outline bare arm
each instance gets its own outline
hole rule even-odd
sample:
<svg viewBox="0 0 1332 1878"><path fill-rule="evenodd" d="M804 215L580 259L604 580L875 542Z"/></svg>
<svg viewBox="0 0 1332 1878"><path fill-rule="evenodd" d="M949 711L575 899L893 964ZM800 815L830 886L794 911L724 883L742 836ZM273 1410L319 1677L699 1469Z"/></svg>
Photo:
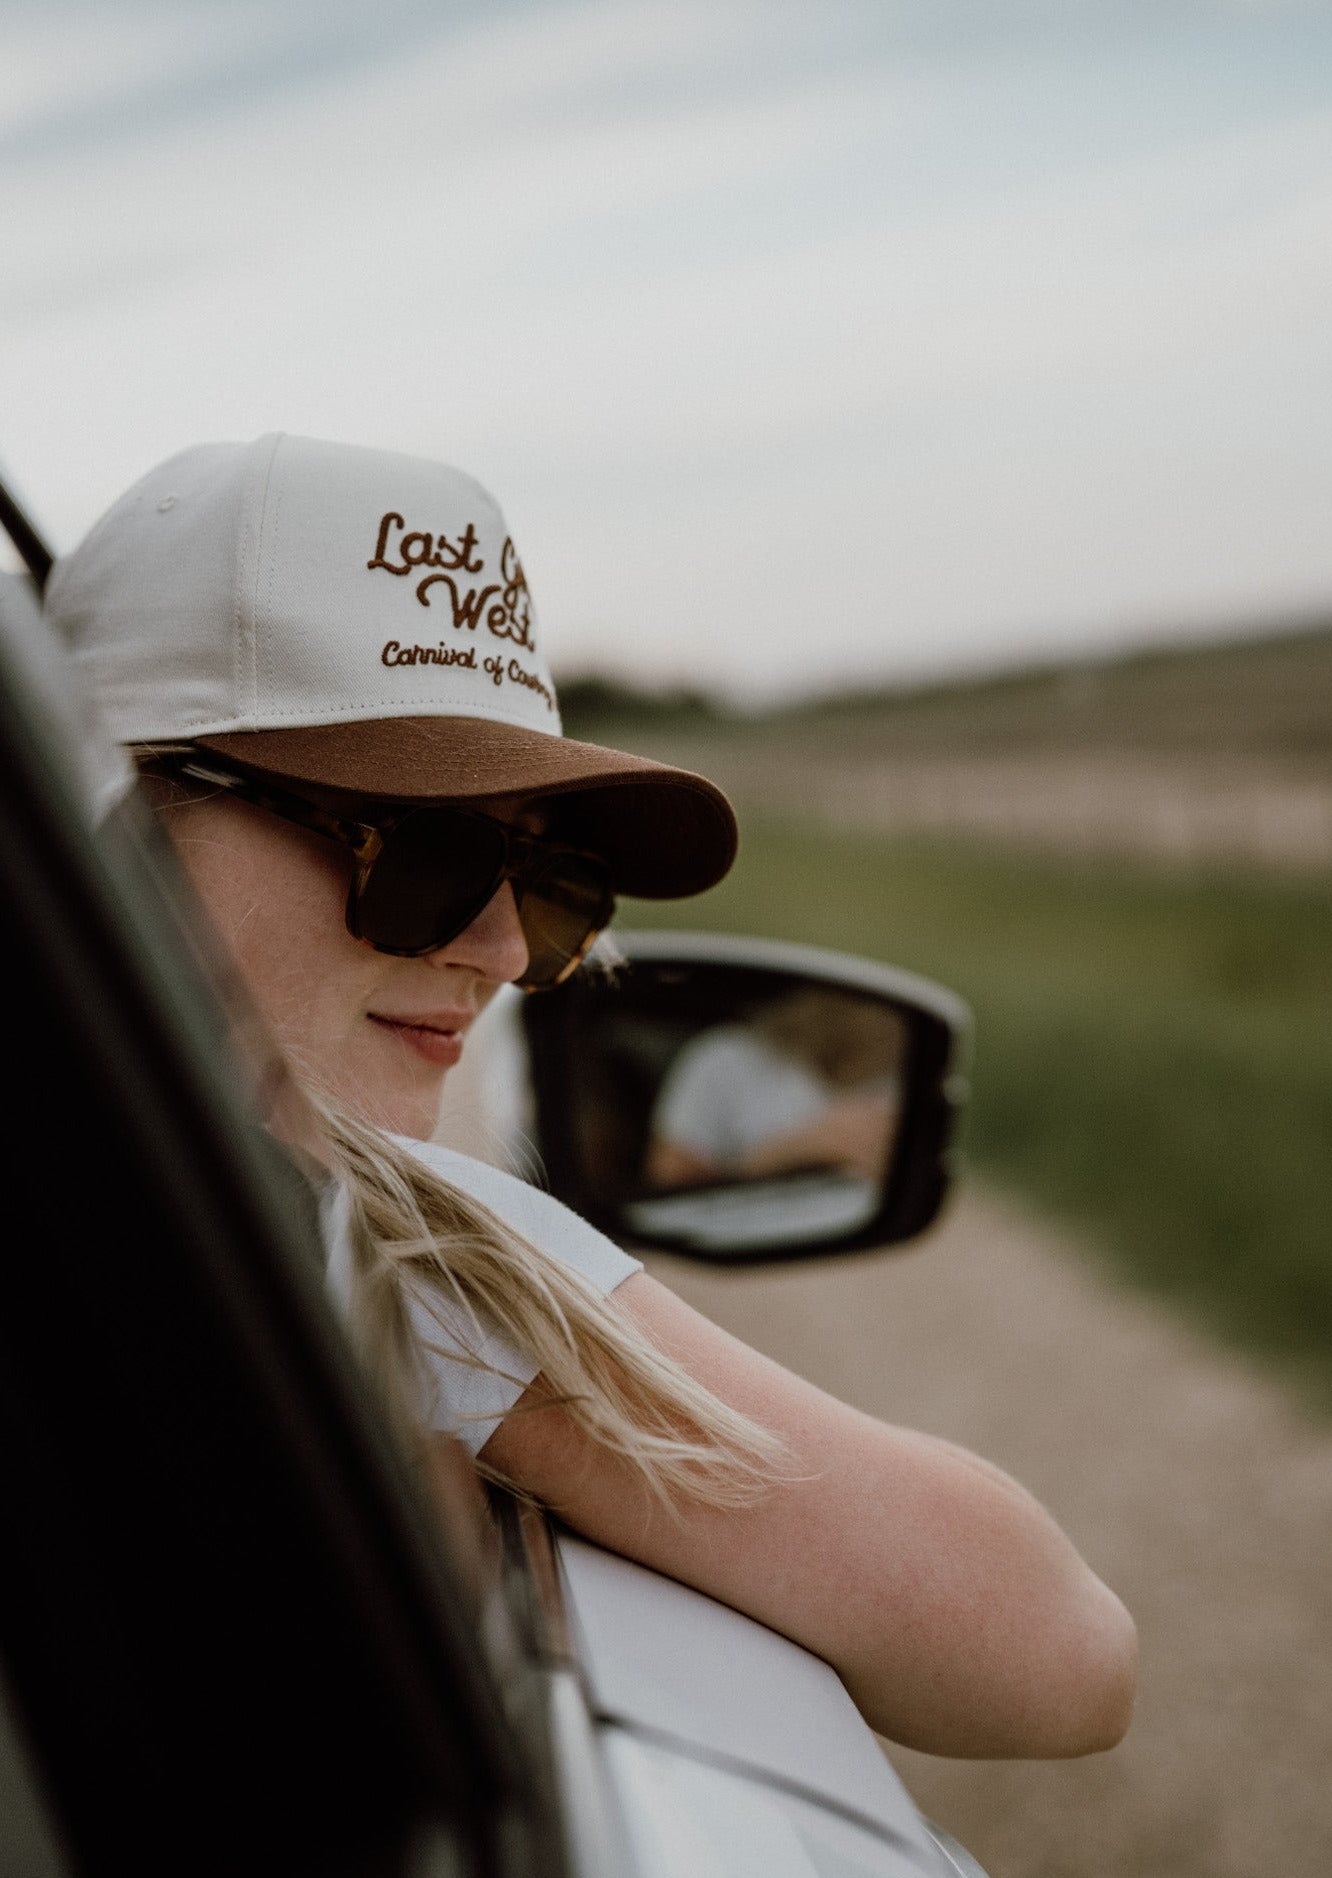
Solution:
<svg viewBox="0 0 1332 1878"><path fill-rule="evenodd" d="M559 1408L544 1404L539 1379L485 1447L484 1455L586 1536L728 1603L810 1649L836 1668L871 1726L906 1745L942 1754L983 1757L1076 1755L1112 1746L1128 1727L1137 1651L1130 1617L1035 1501L998 1469L942 1441L879 1423L833 1400L727 1335L641 1273L624 1282L615 1296L638 1325L718 1395L784 1436L805 1479L777 1486L754 1507L728 1512L693 1506L666 1512L644 1491L633 1470L587 1440Z"/></svg>
<svg viewBox="0 0 1332 1878"><path fill-rule="evenodd" d="M763 1177L790 1169L812 1166L838 1169L870 1180L880 1175L886 1163L893 1107L886 1097L861 1095L840 1098L812 1121L760 1141L737 1161L735 1171L751 1177Z"/></svg>
<svg viewBox="0 0 1332 1878"><path fill-rule="evenodd" d="M722 1164L712 1157L701 1153L692 1147L665 1136L655 1139L650 1143L645 1160L644 1174L649 1185L662 1188L696 1185L716 1179L723 1171Z"/></svg>
<svg viewBox="0 0 1332 1878"><path fill-rule="evenodd" d="M884 1167L895 1117L894 1106L885 1096L842 1097L811 1121L764 1138L737 1157L724 1161L663 1135L650 1143L645 1164L646 1180L659 1187L699 1184L727 1175L762 1179L794 1169L833 1167L867 1179L877 1177Z"/></svg>

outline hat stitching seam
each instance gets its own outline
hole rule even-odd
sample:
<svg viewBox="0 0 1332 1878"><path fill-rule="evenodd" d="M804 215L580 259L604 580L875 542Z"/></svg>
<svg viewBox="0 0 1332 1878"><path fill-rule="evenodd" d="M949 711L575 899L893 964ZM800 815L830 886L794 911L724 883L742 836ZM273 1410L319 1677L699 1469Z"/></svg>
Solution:
<svg viewBox="0 0 1332 1878"><path fill-rule="evenodd" d="M250 531L250 504L243 499L241 508L237 562L232 577L232 620L233 636L231 666L232 670L232 697L239 714L243 714L243 704L245 688L244 663L245 638L244 595L246 558ZM181 721L187 724L198 719L185 718Z"/></svg>
<svg viewBox="0 0 1332 1878"><path fill-rule="evenodd" d="M258 586L262 540L262 520L272 459L271 447L257 499L248 486L242 513L240 548L234 586L234 629L233 676L237 715L243 720L257 713L257 688L256 659ZM247 570L252 566L252 582L249 597L249 625L247 630L246 599ZM198 717L183 721L197 724Z"/></svg>
<svg viewBox="0 0 1332 1878"><path fill-rule="evenodd" d="M277 454L282 438L280 432L274 439L264 486L260 520L262 543L264 522L269 519L269 497L272 490L271 537L275 540L279 536L283 497L283 485L275 476ZM265 598L266 616L271 623L275 612L274 596L276 584L278 555L275 550L269 557ZM257 719L259 712L260 646L258 628L257 593L256 596L254 665L255 687L251 717ZM263 679L270 695L274 687L270 660L266 655L263 660Z"/></svg>
<svg viewBox="0 0 1332 1878"><path fill-rule="evenodd" d="M313 719L304 717L308 707L266 711L265 716L299 723L303 719L307 728L336 728L342 725L364 721L391 721L426 717L440 720L482 718L516 729L528 730L556 741L565 741L562 731L526 722L517 722L492 707L480 704L466 708L430 710L418 708L407 710L391 708L402 705L400 697L366 701L356 707L355 715ZM206 714L197 714L180 720L192 727L210 721ZM239 733L243 727L233 722L228 726L219 726L218 735L228 730ZM387 710L388 718L376 720L374 713ZM255 729L262 729L268 726L250 726Z"/></svg>

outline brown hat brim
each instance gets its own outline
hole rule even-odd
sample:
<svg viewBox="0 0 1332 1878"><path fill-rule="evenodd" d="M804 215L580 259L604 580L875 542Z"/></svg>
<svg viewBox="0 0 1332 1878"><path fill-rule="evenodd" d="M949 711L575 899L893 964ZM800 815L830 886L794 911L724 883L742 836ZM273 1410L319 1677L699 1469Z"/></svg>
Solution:
<svg viewBox="0 0 1332 1878"><path fill-rule="evenodd" d="M734 814L724 793L699 775L645 758L549 734L475 718L430 716L380 719L221 734L196 739L197 746L266 776L354 794L403 801L464 803L486 797L550 798L559 802L557 826L565 838L583 843L607 856L617 892L645 898L675 898L699 892L721 880L735 858L738 838Z"/></svg>

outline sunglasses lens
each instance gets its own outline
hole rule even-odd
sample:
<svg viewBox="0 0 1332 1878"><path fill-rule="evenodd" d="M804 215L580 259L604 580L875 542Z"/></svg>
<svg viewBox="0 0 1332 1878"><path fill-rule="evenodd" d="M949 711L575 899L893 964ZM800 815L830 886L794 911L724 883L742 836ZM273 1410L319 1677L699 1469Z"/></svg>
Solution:
<svg viewBox="0 0 1332 1878"><path fill-rule="evenodd" d="M423 809L404 817L390 831L362 886L357 903L357 926L361 936L382 950L405 955L419 955L448 943L478 915L495 891L502 874L506 850L504 830L486 819L445 809Z"/></svg>
<svg viewBox="0 0 1332 1878"><path fill-rule="evenodd" d="M421 809L393 825L361 886L354 912L358 934L382 950L412 957L448 944L482 912L505 875L508 843L504 828L484 817L444 808ZM572 969L614 909L607 870L600 861L565 849L537 850L534 858L521 863L513 882L520 923L528 945L529 966L519 983L531 989L554 985Z"/></svg>
<svg viewBox="0 0 1332 1878"><path fill-rule="evenodd" d="M606 867L592 857L557 851L523 871L514 882L520 921L529 949L529 967L519 982L527 990L554 986L574 968L595 935L608 923L614 906Z"/></svg>

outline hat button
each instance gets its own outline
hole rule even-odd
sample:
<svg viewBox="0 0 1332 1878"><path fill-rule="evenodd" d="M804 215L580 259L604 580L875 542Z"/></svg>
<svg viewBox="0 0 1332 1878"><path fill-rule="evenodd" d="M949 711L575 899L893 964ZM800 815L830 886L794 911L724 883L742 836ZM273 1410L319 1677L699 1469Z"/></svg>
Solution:
<svg viewBox="0 0 1332 1878"><path fill-rule="evenodd" d="M177 495L171 494L163 498L156 506L159 513L164 513L169 511L176 505L177 499Z"/></svg>

